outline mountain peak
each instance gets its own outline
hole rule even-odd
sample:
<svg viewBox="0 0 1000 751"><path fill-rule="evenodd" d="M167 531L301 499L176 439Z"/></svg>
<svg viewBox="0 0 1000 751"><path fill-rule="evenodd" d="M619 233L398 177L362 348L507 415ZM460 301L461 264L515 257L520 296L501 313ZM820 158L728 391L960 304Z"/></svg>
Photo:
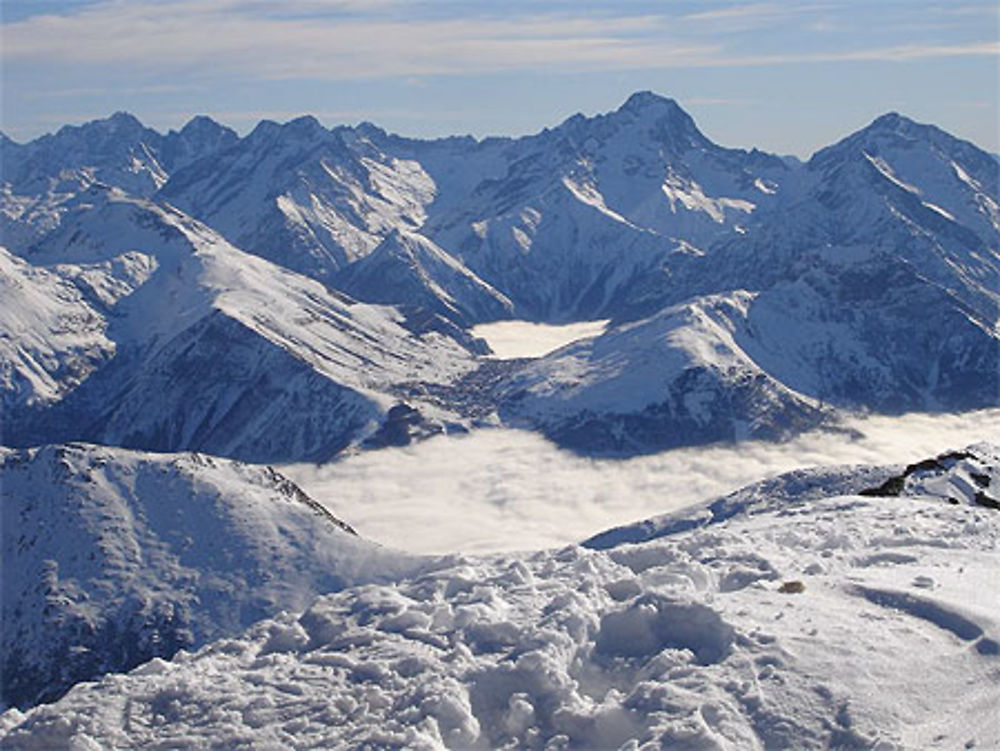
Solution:
<svg viewBox="0 0 1000 751"><path fill-rule="evenodd" d="M921 125L895 111L891 111L876 118L866 129L869 131L892 132L898 132L913 129Z"/></svg>
<svg viewBox="0 0 1000 751"><path fill-rule="evenodd" d="M303 115L289 121L283 125L283 131L294 136L308 138L312 138L323 135L329 135L329 131L312 115Z"/></svg>
<svg viewBox="0 0 1000 751"><path fill-rule="evenodd" d="M675 100L655 93L648 90L634 92L618 110L636 113L642 112L654 109L659 110L667 109L672 110L683 111Z"/></svg>
<svg viewBox="0 0 1000 751"><path fill-rule="evenodd" d="M145 129L140 120L132 114L125 111L117 111L104 121L108 125L114 130L127 129Z"/></svg>
<svg viewBox="0 0 1000 751"><path fill-rule="evenodd" d="M707 141L689 114L674 100L649 91L642 91L632 94L620 108L611 114L612 121L621 122L636 122L647 128L653 137L679 151L701 144Z"/></svg>
<svg viewBox="0 0 1000 751"><path fill-rule="evenodd" d="M180 133L189 133L228 130L226 127L206 115L198 115L191 118L181 129Z"/></svg>
<svg viewBox="0 0 1000 751"><path fill-rule="evenodd" d="M626 101L614 114L621 115L628 115L638 119L656 121L666 121L673 128L678 128L684 130L697 130L694 122L690 115L673 99L665 97L650 91L641 91L631 95Z"/></svg>
<svg viewBox="0 0 1000 751"><path fill-rule="evenodd" d="M892 111L878 117L858 133L868 135L895 135L909 140L916 139L937 142L957 142L956 137L942 130L936 126L916 121L897 112Z"/></svg>
<svg viewBox="0 0 1000 751"><path fill-rule="evenodd" d="M246 136L244 140L250 143L254 143L266 140L268 141L273 140L280 131L282 126L273 120L268 119L264 119L259 121L250 133Z"/></svg>
<svg viewBox="0 0 1000 751"><path fill-rule="evenodd" d="M387 131L381 127L367 120L361 122L353 128L347 128L347 130L352 130L357 134L370 140L377 139L385 139L388 135Z"/></svg>

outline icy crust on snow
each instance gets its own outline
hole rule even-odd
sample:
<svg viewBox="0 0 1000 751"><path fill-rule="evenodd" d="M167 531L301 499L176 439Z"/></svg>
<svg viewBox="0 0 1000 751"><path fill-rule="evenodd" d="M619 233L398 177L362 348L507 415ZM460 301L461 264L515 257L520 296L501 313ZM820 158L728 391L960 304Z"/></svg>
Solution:
<svg viewBox="0 0 1000 751"><path fill-rule="evenodd" d="M994 585L1000 541L1000 519L991 508L943 503L941 497L838 496L798 502L791 483L773 501L705 527L676 531L668 537L602 551L571 547L524 556L444 558L418 575L322 596L300 615L285 614L256 624L240 638L222 639L193 653L182 651L170 662L154 660L129 673L77 686L56 704L0 716L1 748L253 747L258 748L522 748L877 749L990 748L1000 743L1000 720L994 710L1000 698L1000 598ZM832 487L852 481L846 474L819 473L817 482ZM981 459L996 471L996 448Z"/></svg>
<svg viewBox="0 0 1000 751"><path fill-rule="evenodd" d="M23 707L57 698L73 683L128 669L155 656L169 657L178 650L239 632L260 618L305 607L316 595L362 581L394 576L413 569L415 559L366 543L291 482L267 466L251 466L198 454L156 455L74 444L18 451L0 448L0 494L3 536L2 645L2 702Z"/></svg>

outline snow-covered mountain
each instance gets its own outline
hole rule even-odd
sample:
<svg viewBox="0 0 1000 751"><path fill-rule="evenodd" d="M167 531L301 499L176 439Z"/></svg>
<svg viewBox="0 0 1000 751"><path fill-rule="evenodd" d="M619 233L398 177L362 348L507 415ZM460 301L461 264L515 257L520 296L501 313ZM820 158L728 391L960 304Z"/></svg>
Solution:
<svg viewBox="0 0 1000 751"><path fill-rule="evenodd" d="M5 415L22 408L55 402L78 385L114 354L115 346L105 335L106 322L99 312L93 308L74 282L55 271L35 267L0 247L0 288L4 302L0 309L0 324L5 335L0 340L0 375L2 386L1 401ZM91 269L79 268L79 276L83 279Z"/></svg>
<svg viewBox="0 0 1000 751"><path fill-rule="evenodd" d="M514 306L508 298L483 281L430 240L418 234L394 231L371 252L333 276L333 284L347 293L370 302L421 307L461 324L468 325L476 321L504 318L512 315Z"/></svg>
<svg viewBox="0 0 1000 751"><path fill-rule="evenodd" d="M18 445L79 439L161 450L204 450L239 458L270 461L325 458L353 444L378 445L486 420L536 428L579 450L628 452L744 436L784 437L837 409L882 411L973 409L1000 404L1000 194L996 160L970 143L892 113L802 162L713 144L675 101L645 92L605 115L572 117L552 129L521 138L415 140L392 135L370 124L326 129L312 118L262 123L243 139L204 117L162 137L124 113L21 145L5 139L0 200L7 249L3 284L25 312L0 313L5 441ZM605 336L529 364L487 362L466 329L473 323L507 318L554 322L613 318Z"/></svg>
<svg viewBox="0 0 1000 751"><path fill-rule="evenodd" d="M928 280L902 259L889 256L878 259L815 259L794 278L778 281L764 290L702 295L689 302L673 305L639 321L618 323L597 339L581 341L550 354L508 376L496 390L503 418L544 432L561 443L586 451L629 453L721 440L787 436L832 415L832 408L886 412L967 410L1000 404L1000 349L996 313L982 315L949 290Z"/></svg>
<svg viewBox="0 0 1000 751"><path fill-rule="evenodd" d="M512 298L518 317L552 321L602 318L617 312L622 294L640 278L657 273L675 257L701 254L711 243L736 233L752 213L772 201L790 171L780 159L759 153L723 148L708 140L675 101L646 92L634 95L617 111L590 119L577 115L555 128L515 142L506 149L507 173L479 183L468 200L436 214L433 207L423 232L457 255L476 273Z"/></svg>
<svg viewBox="0 0 1000 751"><path fill-rule="evenodd" d="M868 264L903 262L928 281L945 289L983 316L996 316L998 281L998 204L1000 176L994 161L983 151L936 128L893 114L880 117L867 127L816 153L805 165L791 171L773 201L748 217L739 236L721 239L703 256L688 255L685 265L671 266L673 285L651 283L637 290L633 303L649 312L692 294L736 288L763 290L780 280L794 278L816 263Z"/></svg>
<svg viewBox="0 0 1000 751"><path fill-rule="evenodd" d="M617 316L617 322L600 341L553 354L511 379L499 392L515 399L502 410L577 447L602 450L613 447L629 450L701 439L738 437L755 422L766 433L781 425L801 425L756 393L743 408L733 384L759 381L739 378L716 392L714 408L703 409L694 426L680 399L693 390L676 377L696 378L696 366L679 372L668 357L651 355L676 329L670 312L679 306L711 311L729 339L720 349L738 353L744 373L760 374L815 405L886 411L966 409L1000 403L1000 344L997 339L1000 298L1000 225L997 221L998 169L985 153L934 128L891 114L818 154L800 169L786 168L780 182L753 184L767 195L733 232L721 232L698 247L692 234L654 268L636 275L613 306L598 309ZM707 352L717 349L714 330L704 326L696 346ZM765 419L747 421L747 411ZM771 160L757 158L773 170Z"/></svg>
<svg viewBox="0 0 1000 751"><path fill-rule="evenodd" d="M172 171L238 142L236 132L203 116L195 117L179 131L171 131L164 135L144 126L132 115L120 111L108 118L77 126L65 126L54 134L43 136L23 146L5 137L1 140L0 179L2 194L0 201L0 228L4 244L15 249L33 241L58 225L66 202L94 183L118 187L135 196L150 197L164 184Z"/></svg>
<svg viewBox="0 0 1000 751"><path fill-rule="evenodd" d="M732 320L743 314L754 299L747 293L703 297L693 303L671 307L646 320L621 325L600 336L573 343L528 365L505 381L500 390L501 416L507 421L540 429L559 443L591 453L642 454L675 446L754 438L779 439L814 425L824 417L819 405L768 375L739 346Z"/></svg>
<svg viewBox="0 0 1000 751"><path fill-rule="evenodd" d="M5 361L8 408L2 414L6 444L20 446L77 439L163 451L187 449L258 461L326 458L353 442L376 434L405 384L444 382L474 367L471 338L447 323L417 315L412 321L397 309L359 304L293 272L236 249L205 226L172 209L127 196L117 190L92 185L63 217L59 227L27 252L27 259L52 271L31 271L26 261L17 261L19 273L34 280L37 289L19 288L30 303L56 322L34 327L35 350L17 346ZM52 311L42 281L64 285L59 291L76 307L68 312ZM101 276L96 288L119 284L121 296L98 295L87 281ZM430 404L425 415L441 429L449 414Z"/></svg>
<svg viewBox="0 0 1000 751"><path fill-rule="evenodd" d="M234 147L221 152L214 159L198 162L178 171L162 188L160 197L214 227L234 245L325 282L333 272L370 253L394 230L416 230L426 217L426 205L434 199L435 185L418 163L381 152L366 140L357 138L349 129L326 130L313 117L303 117L282 125L265 120Z"/></svg>
<svg viewBox="0 0 1000 751"><path fill-rule="evenodd" d="M288 480L267 466L252 466L195 454L157 455L78 444L23 450L0 449L0 511L3 523L2 580L2 702L23 707L58 698L73 684L111 672L124 672L154 657L170 658L178 650L236 634L261 618L304 608L319 594L413 570L412 560L362 540Z"/></svg>
<svg viewBox="0 0 1000 751"><path fill-rule="evenodd" d="M854 467L795 472L671 518L643 525L647 535L604 537L601 551L577 546L520 555L442 558L390 583L348 588L318 598L301 613L288 613L257 623L242 635L77 687L53 704L0 715L0 747L13 749L237 746L343 748L703 748L730 750L777 748L993 748L999 743L1000 602L994 584L1000 538L997 511L981 503L952 503L955 494L996 498L1000 459L997 447L984 444L905 468Z"/></svg>
<svg viewBox="0 0 1000 751"><path fill-rule="evenodd" d="M405 298L414 284L426 285L428 276L443 288L463 265L462 276L475 276L512 301L515 317L549 320L596 317L611 310L626 283L662 264L673 252L691 253L732 232L760 206L771 203L790 170L778 157L719 147L707 139L674 101L643 92L632 97L616 112L594 118L574 117L554 129L521 139L446 139L423 142L391 136L372 126L326 130L310 117L280 125L264 122L235 147L172 174L159 196L209 224L240 247L324 281L373 252L396 231L411 239L409 247L439 248L452 258L435 263L432 270L422 263L379 280L368 271L348 275L353 293L363 299ZM500 312L494 303L474 312L480 320L490 320Z"/></svg>

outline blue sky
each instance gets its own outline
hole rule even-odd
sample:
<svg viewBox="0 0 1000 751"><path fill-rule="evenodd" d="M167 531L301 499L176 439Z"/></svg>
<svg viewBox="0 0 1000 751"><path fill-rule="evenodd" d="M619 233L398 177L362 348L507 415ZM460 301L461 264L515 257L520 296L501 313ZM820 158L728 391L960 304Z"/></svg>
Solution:
<svg viewBox="0 0 1000 751"><path fill-rule="evenodd" d="M2 129L22 142L58 127L128 110L159 130L179 127L195 114L208 114L244 133L263 117L281 121L309 112L328 125L369 120L395 132L413 136L523 134L556 124L576 112L592 114L617 108L631 92L648 89L676 98L715 142L806 156L891 110L938 125L991 151L1000 151L998 128L998 4L993 0L920 1L910 0L803 2L571 2L567 0L488 2L365 0L2 0Z"/></svg>

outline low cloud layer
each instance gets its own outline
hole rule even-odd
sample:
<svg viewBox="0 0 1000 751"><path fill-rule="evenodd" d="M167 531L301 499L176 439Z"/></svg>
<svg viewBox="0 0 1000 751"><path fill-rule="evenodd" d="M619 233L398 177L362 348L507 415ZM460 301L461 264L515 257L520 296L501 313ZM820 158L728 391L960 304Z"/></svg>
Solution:
<svg viewBox="0 0 1000 751"><path fill-rule="evenodd" d="M561 325L552 325L516 320L476 325L470 330L473 335L485 339L497 357L503 359L529 357L540 357L578 339L600 335L606 328L609 321L605 320L583 322Z"/></svg>
<svg viewBox="0 0 1000 751"><path fill-rule="evenodd" d="M371 539L395 547L422 553L491 552L545 548L577 542L609 527L652 516L724 494L749 483L796 468L834 464L879 464L907 462L982 440L1000 440L1000 408L961 415L920 415L856 418L848 424L864 437L814 431L788 443L747 442L734 446L682 449L626 460L587 459L562 450L536 434L512 430L483 430L462 437L439 437L414 446L365 453L323 466L300 464L281 468L310 494Z"/></svg>

